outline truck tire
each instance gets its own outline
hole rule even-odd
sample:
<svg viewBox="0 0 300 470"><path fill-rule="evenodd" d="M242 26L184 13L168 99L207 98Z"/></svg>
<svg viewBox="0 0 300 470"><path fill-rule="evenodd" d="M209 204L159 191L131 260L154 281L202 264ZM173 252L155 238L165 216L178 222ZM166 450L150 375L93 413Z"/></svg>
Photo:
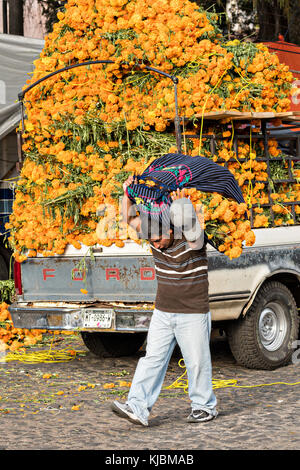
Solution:
<svg viewBox="0 0 300 470"><path fill-rule="evenodd" d="M271 370L288 364L293 353L292 343L298 339L299 327L299 320L297 308L294 298L290 290L284 285L276 281L269 281L264 284L258 292L250 308L247 312L245 316L237 320L230 322L226 330L231 351L234 357L239 364L252 369L258 369Z"/></svg>
<svg viewBox="0 0 300 470"><path fill-rule="evenodd" d="M114 357L129 356L138 351L143 344L146 338L146 333L129 333L91 332L80 332L84 343L91 352L100 357Z"/></svg>

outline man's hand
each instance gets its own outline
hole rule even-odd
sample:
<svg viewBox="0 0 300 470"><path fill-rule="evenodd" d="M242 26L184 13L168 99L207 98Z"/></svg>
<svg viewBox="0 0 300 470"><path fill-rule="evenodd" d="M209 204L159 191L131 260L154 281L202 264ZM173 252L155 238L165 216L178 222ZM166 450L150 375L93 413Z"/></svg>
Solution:
<svg viewBox="0 0 300 470"><path fill-rule="evenodd" d="M134 182L136 184L137 184L137 180L136 176L132 175L131 174L123 184L123 188L124 192L125 193L128 187L129 186Z"/></svg>
<svg viewBox="0 0 300 470"><path fill-rule="evenodd" d="M124 222L128 224L133 228L139 233L140 231L140 218L141 217L137 216L136 211L133 204L130 200L126 193L126 191L129 185L133 183L138 184L136 176L132 175L131 174L123 184L124 196L123 195L122 206L122 217Z"/></svg>
<svg viewBox="0 0 300 470"><path fill-rule="evenodd" d="M189 195L188 198L186 195L186 189L184 188L180 190L178 187L177 191L173 191L171 194L171 197L173 201L183 198L186 198L190 199Z"/></svg>

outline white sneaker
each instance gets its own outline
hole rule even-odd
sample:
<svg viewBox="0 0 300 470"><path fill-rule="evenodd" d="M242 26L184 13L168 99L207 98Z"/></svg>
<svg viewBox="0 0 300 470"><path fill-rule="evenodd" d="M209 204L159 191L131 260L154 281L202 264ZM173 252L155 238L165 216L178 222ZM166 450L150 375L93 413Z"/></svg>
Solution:
<svg viewBox="0 0 300 470"><path fill-rule="evenodd" d="M204 410L192 410L192 411L189 416L188 415L187 421L191 423L196 423L209 421L215 418L218 415L213 415L209 413Z"/></svg>
<svg viewBox="0 0 300 470"><path fill-rule="evenodd" d="M119 401L114 401L111 407L113 411L121 417L127 419L132 422L136 424L140 424L144 426L148 426L148 421L136 415L128 404L124 404L117 402Z"/></svg>

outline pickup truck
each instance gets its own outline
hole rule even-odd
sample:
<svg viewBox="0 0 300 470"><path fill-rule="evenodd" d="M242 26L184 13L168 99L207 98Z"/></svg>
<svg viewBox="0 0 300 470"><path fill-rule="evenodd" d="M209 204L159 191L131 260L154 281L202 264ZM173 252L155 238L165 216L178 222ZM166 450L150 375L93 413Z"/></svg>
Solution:
<svg viewBox="0 0 300 470"><path fill-rule="evenodd" d="M70 245L62 256L28 258L24 263L14 265L15 272L16 300L9 308L14 325L18 328L80 331L83 341L90 351L100 356L114 356L131 355L139 349L145 341L156 293L156 279L153 259L147 243L140 245L128 239L123 247L95 247L90 250L83 245L79 251ZM243 254L239 258L231 260L208 244L209 286L209 297L213 326L226 332L232 353L238 363L250 368L272 369L289 363L293 352L293 343L298 340L299 324L298 309L300 305L300 226L255 229L256 241L254 246L244 248Z"/></svg>
<svg viewBox="0 0 300 470"><path fill-rule="evenodd" d="M70 245L62 256L29 258L21 264L14 262L14 272L16 299L9 308L14 326L18 328L80 331L84 342L90 351L100 356L114 356L131 355L139 349L145 341L156 295L156 280L154 263L147 244L141 245L127 240L124 247L82 247L79 251ZM300 201L293 201L294 226L255 229L256 241L254 246L244 248L243 254L239 258L231 260L208 244L209 290L210 309L212 313L213 327L217 327L227 334L232 353L238 363L250 368L272 369L286 364L292 359L293 345L297 344L299 329L300 288L300 226L295 214L295 205L300 205ZM299 129L299 123L285 127L281 136L276 129L277 136L268 129L268 120L262 117L262 133L255 137L263 140L265 152L264 160L269 165L268 139L271 135L279 139L283 148L287 145L287 160L289 165L289 179L284 181L296 183L291 174L291 162L300 160L300 132L294 132L293 128ZM169 77L173 81L175 97L175 116L174 123L178 150L181 154L181 140L180 119L178 114L177 89L178 78L145 65L147 70ZM71 68L98 63L114 63L108 59L75 64L53 72L31 85L19 95L22 113L22 129L24 133L24 111L23 98L28 90L50 77ZM206 135L210 140L211 151L214 155L216 144L215 135ZM234 133L233 146L237 149L238 138L250 138ZM197 136L185 134L186 139ZM273 184L272 178L269 173L269 181ZM265 115L274 113L254 113Z"/></svg>

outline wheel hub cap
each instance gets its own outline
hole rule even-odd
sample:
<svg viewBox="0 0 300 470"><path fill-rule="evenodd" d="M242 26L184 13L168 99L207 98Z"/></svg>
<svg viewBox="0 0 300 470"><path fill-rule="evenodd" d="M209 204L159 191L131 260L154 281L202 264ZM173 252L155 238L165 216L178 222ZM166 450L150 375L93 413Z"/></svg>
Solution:
<svg viewBox="0 0 300 470"><path fill-rule="evenodd" d="M279 304L274 303L267 305L261 313L259 320L259 334L261 342L265 349L269 351L274 351L280 348L283 342L286 335L287 329L287 321L284 312L282 308Z"/></svg>

